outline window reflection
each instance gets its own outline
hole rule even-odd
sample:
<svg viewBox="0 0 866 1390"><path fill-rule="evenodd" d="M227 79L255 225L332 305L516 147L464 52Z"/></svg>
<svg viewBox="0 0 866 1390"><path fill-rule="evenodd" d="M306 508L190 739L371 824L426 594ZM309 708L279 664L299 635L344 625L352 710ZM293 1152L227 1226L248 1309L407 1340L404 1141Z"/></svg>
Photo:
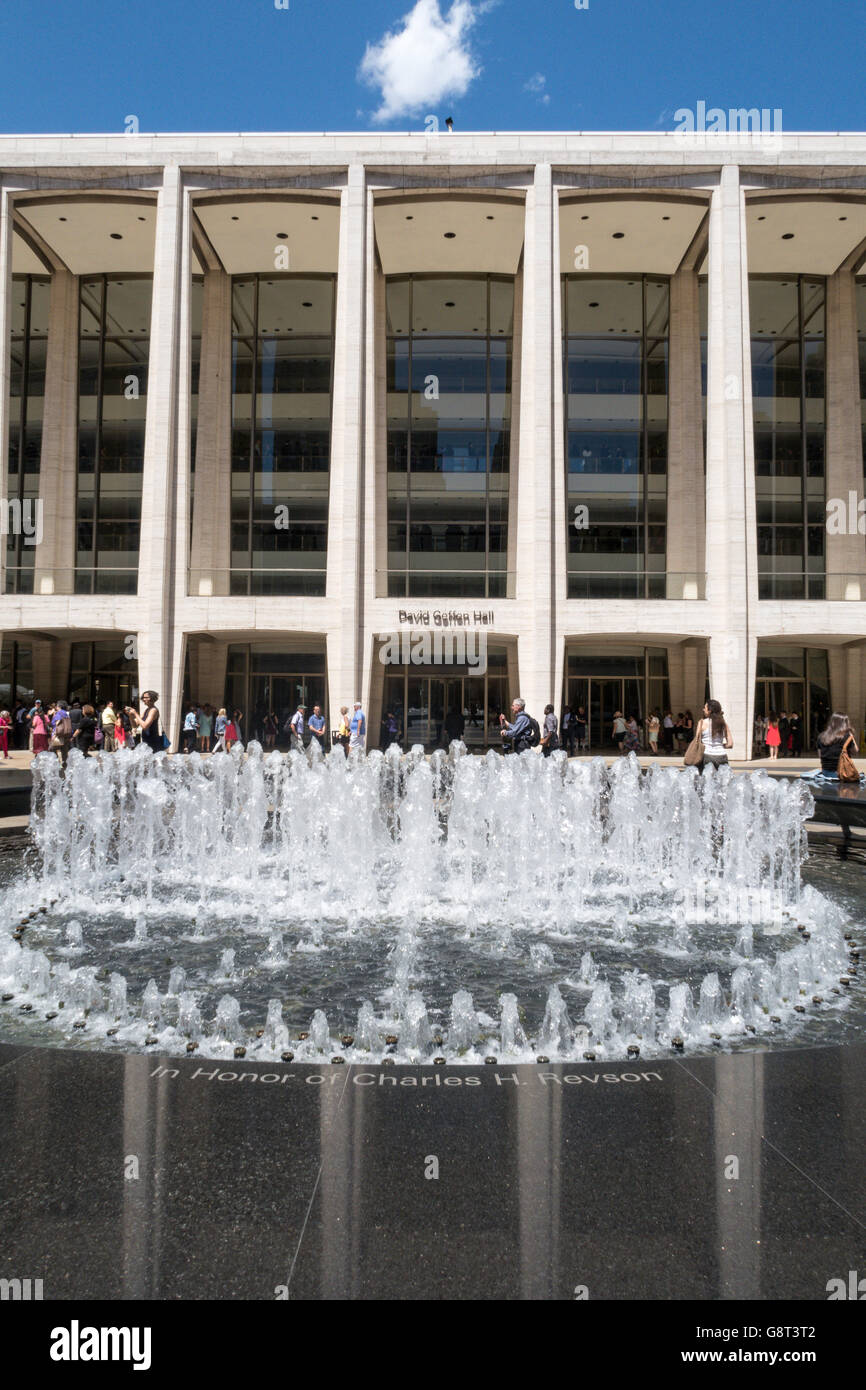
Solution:
<svg viewBox="0 0 866 1390"><path fill-rule="evenodd" d="M387 342L388 591L394 595L490 597L506 595L507 540L511 428L513 279L493 276L430 276L391 277L386 290Z"/></svg>

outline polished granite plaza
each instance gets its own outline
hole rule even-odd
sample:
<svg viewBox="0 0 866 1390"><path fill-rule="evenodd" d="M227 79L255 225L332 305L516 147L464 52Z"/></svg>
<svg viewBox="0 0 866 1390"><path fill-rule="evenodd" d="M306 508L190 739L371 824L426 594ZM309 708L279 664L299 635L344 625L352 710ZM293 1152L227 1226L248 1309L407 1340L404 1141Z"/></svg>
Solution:
<svg viewBox="0 0 866 1390"><path fill-rule="evenodd" d="M43 1279L44 1299L450 1299L827 1300L827 1282L866 1268L866 1045L649 1062L485 1067L305 1067L0 1046L1 1277Z"/></svg>

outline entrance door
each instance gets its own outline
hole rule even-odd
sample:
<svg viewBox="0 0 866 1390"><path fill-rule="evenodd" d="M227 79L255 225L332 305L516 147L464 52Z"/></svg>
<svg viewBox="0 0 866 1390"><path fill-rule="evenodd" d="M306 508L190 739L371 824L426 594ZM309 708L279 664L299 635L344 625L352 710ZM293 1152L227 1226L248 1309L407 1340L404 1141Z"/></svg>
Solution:
<svg viewBox="0 0 866 1390"><path fill-rule="evenodd" d="M623 682L621 678L601 679L592 678L590 682L590 705L589 712L590 726L589 731L591 748L596 749L613 746L611 733L615 712L623 709Z"/></svg>

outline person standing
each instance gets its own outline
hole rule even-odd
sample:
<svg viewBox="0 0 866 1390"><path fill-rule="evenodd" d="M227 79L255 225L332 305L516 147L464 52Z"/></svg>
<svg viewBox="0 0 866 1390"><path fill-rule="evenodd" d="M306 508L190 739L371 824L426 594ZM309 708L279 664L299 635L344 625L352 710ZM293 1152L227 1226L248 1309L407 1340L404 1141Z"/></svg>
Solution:
<svg viewBox="0 0 866 1390"><path fill-rule="evenodd" d="M531 748L532 726L531 720L525 709L525 701L520 697L515 697L511 706L513 722L509 724L504 714L500 714L499 719L501 736L506 742L511 744L511 749L505 748L506 753L510 751L518 754Z"/></svg>
<svg viewBox="0 0 866 1390"><path fill-rule="evenodd" d="M632 713L626 723L626 730L625 735L622 741L622 752L626 756L633 752L637 755L640 750L640 729L636 716Z"/></svg>
<svg viewBox="0 0 866 1390"><path fill-rule="evenodd" d="M76 729L73 734L73 745L86 757L94 747L94 742L97 725L93 705L85 704L81 710L81 718Z"/></svg>
<svg viewBox="0 0 866 1390"><path fill-rule="evenodd" d="M325 722L320 705L314 705L313 714L309 717L308 725L311 732L311 745L314 740L323 753L325 750Z"/></svg>
<svg viewBox="0 0 866 1390"><path fill-rule="evenodd" d="M817 737L817 748L821 763L821 770L824 777L838 779L838 768L840 757L844 751L850 757L859 751L854 732L847 714L833 712L824 730Z"/></svg>
<svg viewBox="0 0 866 1390"><path fill-rule="evenodd" d="M588 728L587 717L585 707L579 706L576 713L575 722L575 729L578 752L583 751L589 752Z"/></svg>
<svg viewBox="0 0 866 1390"><path fill-rule="evenodd" d="M794 712L791 716L789 724L790 744L791 756L797 758L802 757L802 725L799 712Z"/></svg>
<svg viewBox="0 0 866 1390"><path fill-rule="evenodd" d="M611 737L617 749L618 754L622 754L623 750L623 743L628 729L621 710L616 710L614 717L611 732Z"/></svg>
<svg viewBox="0 0 866 1390"><path fill-rule="evenodd" d="M182 735L182 753L191 754L195 749L198 730L198 721L195 707L190 703L185 714Z"/></svg>
<svg viewBox="0 0 866 1390"><path fill-rule="evenodd" d="M779 719L780 753L782 757L787 756L789 749L789 731L790 727L787 713L782 711Z"/></svg>
<svg viewBox="0 0 866 1390"><path fill-rule="evenodd" d="M101 715L102 741L103 752L115 752L116 743L115 738L116 714L113 700L109 699L106 703Z"/></svg>
<svg viewBox="0 0 866 1390"><path fill-rule="evenodd" d="M777 760L781 738L779 728L779 719L775 712L771 710L767 731L765 738L770 760Z"/></svg>
<svg viewBox="0 0 866 1390"><path fill-rule="evenodd" d="M558 723L552 703L545 706L541 741L542 753L544 757L548 757L559 748Z"/></svg>
<svg viewBox="0 0 866 1390"><path fill-rule="evenodd" d="M207 702L199 713L199 752L205 753L210 751L211 738L213 726L213 709Z"/></svg>
<svg viewBox="0 0 866 1390"><path fill-rule="evenodd" d="M132 706L128 706L126 710L135 728L139 731L142 743L151 748L152 752L156 753L164 751L163 739L160 730L160 714L157 706L158 696L157 692L150 690L142 692L141 702L144 707L144 712L142 716Z"/></svg>
<svg viewBox="0 0 866 1390"><path fill-rule="evenodd" d="M665 713L662 725L662 742L665 753L669 755L673 753L674 737L674 723L672 712L668 709Z"/></svg>
<svg viewBox="0 0 866 1390"><path fill-rule="evenodd" d="M345 755L348 755L348 751L351 731L349 722L348 707L342 706L340 713L340 719L337 731L336 741L343 749Z"/></svg>
<svg viewBox="0 0 866 1390"><path fill-rule="evenodd" d="M214 753L227 751L226 746L225 734L228 721L225 708L220 708L216 716L215 723L215 731L216 741L213 750Z"/></svg>
<svg viewBox="0 0 866 1390"><path fill-rule="evenodd" d="M304 736L306 707L301 704L298 707L290 722L291 749L294 751L304 752Z"/></svg>
<svg viewBox="0 0 866 1390"><path fill-rule="evenodd" d="M355 701L352 715L349 724L350 737L349 742L349 748L363 751L365 746L366 732L366 720L360 701Z"/></svg>
<svg viewBox="0 0 866 1390"><path fill-rule="evenodd" d="M9 736L13 726L12 717L10 711L3 709L0 713L0 748L4 760L9 760L8 744Z"/></svg>
<svg viewBox="0 0 866 1390"><path fill-rule="evenodd" d="M647 728L649 749L652 756L658 756L658 743L660 728L660 722L658 710L654 710L649 717Z"/></svg>
<svg viewBox="0 0 866 1390"><path fill-rule="evenodd" d="M703 748L703 760L700 768L701 772L709 765L717 768L728 764L727 751L733 747L733 741L720 704L717 700L709 700L705 704L699 726Z"/></svg>
<svg viewBox="0 0 866 1390"><path fill-rule="evenodd" d="M574 749L574 727L575 721L574 712L571 706L566 706L562 714L561 724L562 734L562 743L568 756L572 756Z"/></svg>
<svg viewBox="0 0 866 1390"><path fill-rule="evenodd" d="M51 739L49 747L58 753L62 767L66 767L72 734L72 728L66 701L60 700L57 704L51 723Z"/></svg>

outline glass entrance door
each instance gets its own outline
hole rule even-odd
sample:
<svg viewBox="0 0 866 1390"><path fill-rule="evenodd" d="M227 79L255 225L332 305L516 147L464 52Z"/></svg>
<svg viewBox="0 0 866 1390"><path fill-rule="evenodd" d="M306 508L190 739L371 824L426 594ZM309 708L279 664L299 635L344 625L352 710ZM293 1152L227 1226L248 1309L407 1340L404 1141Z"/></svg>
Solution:
<svg viewBox="0 0 866 1390"><path fill-rule="evenodd" d="M615 713L623 710L623 681L619 679L591 679L590 684L589 711L590 722L589 729L590 747L597 749L614 745L611 734Z"/></svg>

